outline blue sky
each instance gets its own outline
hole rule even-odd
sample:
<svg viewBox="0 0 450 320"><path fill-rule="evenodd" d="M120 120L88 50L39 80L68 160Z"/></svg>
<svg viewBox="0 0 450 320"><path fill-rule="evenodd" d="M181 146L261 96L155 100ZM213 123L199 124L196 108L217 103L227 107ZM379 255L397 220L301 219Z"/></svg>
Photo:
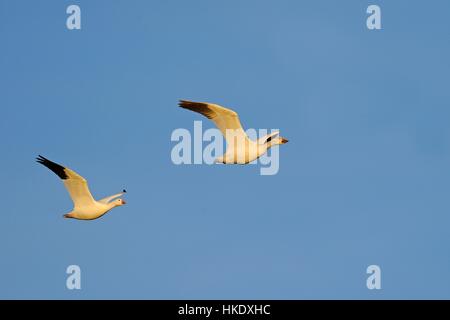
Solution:
<svg viewBox="0 0 450 320"><path fill-rule="evenodd" d="M448 21L449 1L250 1L4 1L0 1L0 93L1 118L0 192L3 196L0 227L0 298L124 299L332 299L450 298L450 132L449 119L450 29ZM278 128L290 142L280 148L280 172L274 176L260 176L258 166L173 165L170 158L172 130L192 127L202 117L177 107L178 98L216 102L237 110L246 128ZM88 179L94 196L101 197L126 189L128 204L95 221L89 222L62 219L73 206L63 186L55 175L33 161L38 153L70 167ZM82 30L66 30L66 7L72 3L82 7ZM67 291L65 268L74 263L82 269L82 290ZM366 27L367 5L380 4L383 30L369 31ZM382 269L382 290L367 290L365 269L375 263ZM213 126L206 120L205 129Z"/></svg>

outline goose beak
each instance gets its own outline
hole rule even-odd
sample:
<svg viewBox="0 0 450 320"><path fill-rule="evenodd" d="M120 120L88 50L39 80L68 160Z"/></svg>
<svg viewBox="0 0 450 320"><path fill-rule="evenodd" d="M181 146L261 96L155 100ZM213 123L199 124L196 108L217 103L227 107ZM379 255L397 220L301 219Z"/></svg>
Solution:
<svg viewBox="0 0 450 320"><path fill-rule="evenodd" d="M122 203L124 204L128 203L124 200L122 200Z"/></svg>
<svg viewBox="0 0 450 320"><path fill-rule="evenodd" d="M288 142L290 140L283 138L281 140L281 144L284 144Z"/></svg>

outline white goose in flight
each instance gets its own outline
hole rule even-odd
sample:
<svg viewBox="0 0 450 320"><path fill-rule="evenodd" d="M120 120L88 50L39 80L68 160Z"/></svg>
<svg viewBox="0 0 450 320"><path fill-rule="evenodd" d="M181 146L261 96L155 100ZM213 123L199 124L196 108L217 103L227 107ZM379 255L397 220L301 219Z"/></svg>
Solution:
<svg viewBox="0 0 450 320"><path fill-rule="evenodd" d="M65 186L69 193L74 204L74 208L72 212L62 215L66 218L72 218L82 220L93 220L102 216L115 207L123 205L127 203L122 199L115 199L126 193L126 189L122 192L105 198L98 201L95 200L91 194L86 180L75 172L68 168L66 168L39 155L37 162L45 166L51 170L62 179Z"/></svg>
<svg viewBox="0 0 450 320"><path fill-rule="evenodd" d="M235 111L223 107L219 105L203 102L195 102L184 100L179 100L179 106L199 113L205 116L209 119L213 121L224 137L227 143L227 149L225 154L215 159L216 162L227 164L247 164L257 159L265 153L270 148L275 145L286 144L288 140L279 136L279 132L274 132L261 138L256 141L251 140L242 128L238 115Z"/></svg>

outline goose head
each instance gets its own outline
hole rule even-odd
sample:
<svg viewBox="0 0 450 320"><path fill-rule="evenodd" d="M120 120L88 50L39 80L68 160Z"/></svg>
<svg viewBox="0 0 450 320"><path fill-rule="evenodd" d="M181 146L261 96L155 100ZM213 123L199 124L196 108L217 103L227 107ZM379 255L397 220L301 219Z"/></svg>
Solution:
<svg viewBox="0 0 450 320"><path fill-rule="evenodd" d="M289 140L283 137L276 137L274 142L271 144L273 145L277 144L278 145L284 144L288 142Z"/></svg>
<svg viewBox="0 0 450 320"><path fill-rule="evenodd" d="M118 199L114 201L115 206L121 206L126 204L126 201L122 199Z"/></svg>

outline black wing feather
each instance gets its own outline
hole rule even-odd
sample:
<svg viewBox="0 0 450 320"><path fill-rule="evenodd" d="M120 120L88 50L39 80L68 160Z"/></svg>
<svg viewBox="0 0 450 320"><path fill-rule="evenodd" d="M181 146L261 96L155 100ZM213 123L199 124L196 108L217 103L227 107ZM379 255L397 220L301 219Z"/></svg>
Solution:
<svg viewBox="0 0 450 320"><path fill-rule="evenodd" d="M63 166L60 165L51 161L40 155L36 158L36 160L37 162L45 166L55 173L57 176L63 180L69 179L68 178L68 177Z"/></svg>
<svg viewBox="0 0 450 320"><path fill-rule="evenodd" d="M212 119L218 114L209 108L209 107L207 103L199 102L195 102L184 100L179 100L179 107L180 107L196 112L200 113L207 117L208 119Z"/></svg>

